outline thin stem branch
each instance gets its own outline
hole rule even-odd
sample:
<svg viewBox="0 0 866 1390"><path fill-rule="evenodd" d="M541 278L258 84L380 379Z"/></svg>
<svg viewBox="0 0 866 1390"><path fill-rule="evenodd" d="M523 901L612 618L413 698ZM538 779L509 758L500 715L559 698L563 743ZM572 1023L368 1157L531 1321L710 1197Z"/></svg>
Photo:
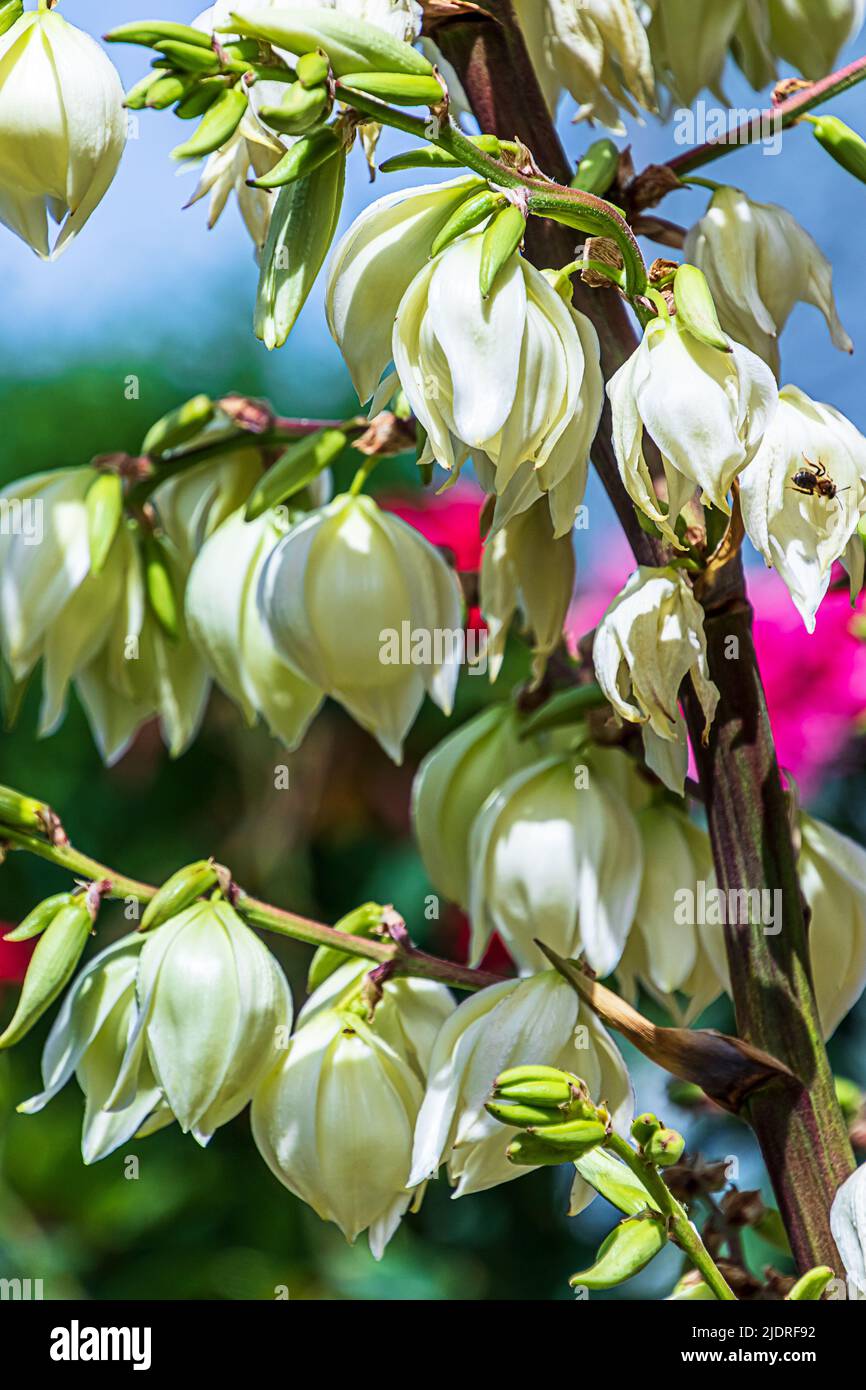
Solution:
<svg viewBox="0 0 866 1390"><path fill-rule="evenodd" d="M668 161L668 166L681 178L692 170L713 162L736 149L745 147L767 136L768 122L773 130L790 128L805 114L818 105L841 94L866 78L866 55L808 87L795 93L786 100L734 126L719 139L707 142Z"/></svg>
<svg viewBox="0 0 866 1390"><path fill-rule="evenodd" d="M626 1140L612 1132L604 1145L625 1163L646 1189L661 1213L667 1218L672 1237L698 1271L717 1299L721 1301L737 1301L735 1295L707 1249L686 1210L669 1189L656 1168L638 1154Z"/></svg>
<svg viewBox="0 0 866 1390"><path fill-rule="evenodd" d="M379 966L387 966L391 974L431 979L458 989L474 991L502 982L503 977L433 956L416 948L410 942L377 940L352 935L262 901L239 889L233 903L242 915L254 925L315 947L328 947L369 960ZM107 883L105 897L116 900L135 899L140 905L150 902L158 890L156 886L133 879L68 844L52 844L36 835L1 827L0 840L12 848L29 852L70 872L80 879Z"/></svg>

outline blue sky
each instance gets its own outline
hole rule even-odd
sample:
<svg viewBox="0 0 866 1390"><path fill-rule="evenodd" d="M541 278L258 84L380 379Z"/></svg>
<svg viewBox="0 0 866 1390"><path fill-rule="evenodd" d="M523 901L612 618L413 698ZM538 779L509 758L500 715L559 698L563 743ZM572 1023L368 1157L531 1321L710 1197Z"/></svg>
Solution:
<svg viewBox="0 0 866 1390"><path fill-rule="evenodd" d="M214 232L207 232L205 205L182 211L194 184L194 174L178 175L167 154L185 132L170 113L142 113L138 138L130 141L116 182L82 235L58 263L43 265L22 243L2 229L5 299L0 358L6 369L25 373L34 353L60 367L66 359L118 353L145 340L180 352L188 379L179 384L190 394L196 390L196 365L218 333L222 349L230 355L232 336L250 334L256 274L251 245L232 206ZM786 134L782 157L768 158L757 149L734 151L707 171L711 177L736 183L757 197L785 204L796 214L833 261L841 316L858 349L852 361L833 350L817 310L798 308L783 340L783 376L818 398L829 400L866 430L866 399L858 353L866 353L862 252L866 189L833 164L804 127ZM344 368L325 328L319 284L289 344L269 363L277 405L281 381L305 380L309 414L327 410L346 387ZM199 7L170 0L61 0L62 14L96 36L113 25L142 16L190 20ZM395 187L398 176L382 176L371 188L361 153L352 154L344 226L370 199ZM636 166L675 154L672 129L653 122L630 130ZM697 219L709 194L698 190L676 194L665 203L664 214L686 224ZM114 46L109 49L127 87L147 69L145 50ZM833 111L866 131L866 83L833 104ZM572 125L565 105L560 128L575 160L594 136L588 128ZM729 74L728 97L734 107L755 103L737 72ZM405 145L405 137L385 138L384 150Z"/></svg>

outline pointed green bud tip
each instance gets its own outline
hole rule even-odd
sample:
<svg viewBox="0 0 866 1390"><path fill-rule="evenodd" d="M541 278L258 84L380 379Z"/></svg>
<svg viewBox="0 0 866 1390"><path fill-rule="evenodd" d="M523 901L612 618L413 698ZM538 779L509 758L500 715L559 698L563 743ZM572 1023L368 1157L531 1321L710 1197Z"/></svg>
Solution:
<svg viewBox="0 0 866 1390"><path fill-rule="evenodd" d="M818 1266L809 1271L800 1278L787 1295L787 1301L817 1301L821 1299L827 1287L835 1277L834 1269L824 1266Z"/></svg>
<svg viewBox="0 0 866 1390"><path fill-rule="evenodd" d="M341 145L340 137L332 126L323 126L301 136L271 170L259 178L248 181L251 187L266 189L282 187L306 177L321 165L330 160L340 151Z"/></svg>
<svg viewBox="0 0 866 1390"><path fill-rule="evenodd" d="M631 1133L636 1142L642 1146L646 1145L653 1136L661 1127L661 1123L654 1114L647 1112L635 1118L631 1126Z"/></svg>
<svg viewBox="0 0 866 1390"><path fill-rule="evenodd" d="M623 1221L611 1232L599 1249L595 1263L588 1269L572 1276L570 1286L597 1290L615 1287L637 1274L664 1248L667 1242L667 1229L663 1219L658 1213L648 1212Z"/></svg>
<svg viewBox="0 0 866 1390"><path fill-rule="evenodd" d="M190 139L175 148L172 152L172 159L179 160L204 158L219 149L232 138L248 108L248 94L242 84L227 89L210 103L197 129Z"/></svg>
<svg viewBox="0 0 866 1390"><path fill-rule="evenodd" d="M319 48L318 50L302 54L296 64L296 72L298 80L304 88L315 88L326 82L330 71L330 65L327 55Z"/></svg>
<svg viewBox="0 0 866 1390"><path fill-rule="evenodd" d="M674 280L674 298L680 325L693 336L708 346L726 352L732 352L731 342L721 328L716 309L705 275L695 266L684 264L677 270Z"/></svg>
<svg viewBox="0 0 866 1390"><path fill-rule="evenodd" d="M216 73L221 67L221 60L215 51L209 46L205 47L195 42L190 42L174 39L163 39L152 45L156 50L170 60L172 66L184 72L193 73Z"/></svg>
<svg viewBox="0 0 866 1390"><path fill-rule="evenodd" d="M190 907L201 897L217 886L219 879L218 869L212 860L201 860L188 865L177 871L163 884L149 903L140 922L139 931L144 932L152 930Z"/></svg>
<svg viewBox="0 0 866 1390"><path fill-rule="evenodd" d="M611 139L603 138L593 143L580 161L576 175L571 182L571 186L598 196L604 194L610 187L617 173L619 162L619 149Z"/></svg>
<svg viewBox="0 0 866 1390"><path fill-rule="evenodd" d="M685 1147L684 1137L678 1132L669 1128L661 1127L655 1131L643 1146L644 1154L649 1161L660 1167L669 1167L678 1163L683 1154Z"/></svg>
<svg viewBox="0 0 866 1390"><path fill-rule="evenodd" d="M287 501L316 479L324 470L332 465L347 446L348 436L344 431L337 429L325 429L292 445L263 476L250 495L245 512L246 522L254 521L266 511Z"/></svg>
<svg viewBox="0 0 866 1390"><path fill-rule="evenodd" d="M480 284L482 296L486 299L491 293L499 275L517 251L525 235L526 219L522 210L514 205L509 205L493 217L483 236L480 269Z"/></svg>
<svg viewBox="0 0 866 1390"><path fill-rule="evenodd" d="M531 1166L554 1165L576 1161L603 1142L607 1136L607 1126L600 1120L577 1119L555 1124L550 1124L527 1129L507 1147L506 1156L510 1162L518 1166Z"/></svg>
<svg viewBox="0 0 866 1390"><path fill-rule="evenodd" d="M382 905L374 902L369 902L356 909L335 924L336 929L352 936L369 937L374 935L382 925L388 909ZM345 952L330 946L318 947L310 964L307 981L307 989L310 994L333 974L339 967L352 958L349 952Z"/></svg>
<svg viewBox="0 0 866 1390"><path fill-rule="evenodd" d="M199 394L165 415L150 428L142 444L142 454L151 457L157 457L188 442L201 432L214 418L215 408L211 399L203 394Z"/></svg>
<svg viewBox="0 0 866 1390"><path fill-rule="evenodd" d="M28 914L16 929L5 935L4 940L11 942L24 942L40 935L45 931L59 911L73 902L74 896L70 891L51 896L40 903Z"/></svg>
<svg viewBox="0 0 866 1390"><path fill-rule="evenodd" d="M452 242L473 229L503 207L505 203L505 196L484 186L477 191L473 191L453 212L435 238L431 247L431 256L436 256Z"/></svg>
<svg viewBox="0 0 866 1390"><path fill-rule="evenodd" d="M0 1038L0 1050L13 1045L21 1040L61 994L74 973L92 930L93 918L88 892L75 894L71 902L56 913L41 935L30 961L13 1018Z"/></svg>
<svg viewBox="0 0 866 1390"><path fill-rule="evenodd" d="M806 115L805 119L810 122L815 138L833 159L860 181L866 182L866 140L838 117L826 115L815 117Z"/></svg>
<svg viewBox="0 0 866 1390"><path fill-rule="evenodd" d="M208 34L191 26L170 21L150 21L136 22L120 25L104 35L105 42L124 42L149 47L153 47L164 40L172 40L211 50L211 41Z"/></svg>
<svg viewBox="0 0 866 1390"><path fill-rule="evenodd" d="M123 513L123 489L121 479L116 473L104 472L98 475L88 491L85 501L92 575L101 574L118 531Z"/></svg>

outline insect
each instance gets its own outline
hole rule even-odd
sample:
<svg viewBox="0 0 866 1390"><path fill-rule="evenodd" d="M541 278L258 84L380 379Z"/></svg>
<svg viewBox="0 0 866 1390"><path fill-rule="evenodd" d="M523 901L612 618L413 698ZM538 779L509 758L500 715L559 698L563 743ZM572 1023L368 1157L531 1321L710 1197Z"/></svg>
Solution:
<svg viewBox="0 0 866 1390"><path fill-rule="evenodd" d="M845 488L839 489L819 458L817 463L810 460L804 452L803 456L806 466L797 470L791 480L793 489L806 495L817 496L830 500L834 498L838 499L838 494L849 489Z"/></svg>

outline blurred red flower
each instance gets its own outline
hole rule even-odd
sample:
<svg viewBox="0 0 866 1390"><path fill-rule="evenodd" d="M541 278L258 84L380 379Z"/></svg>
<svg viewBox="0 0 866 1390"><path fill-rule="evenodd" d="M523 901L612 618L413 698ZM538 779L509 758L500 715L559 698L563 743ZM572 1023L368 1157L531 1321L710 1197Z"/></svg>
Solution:
<svg viewBox="0 0 866 1390"><path fill-rule="evenodd" d="M0 922L0 987L4 984L20 984L23 980L29 961L36 944L35 940L17 943L9 942L2 939L5 934L13 929L13 924Z"/></svg>

